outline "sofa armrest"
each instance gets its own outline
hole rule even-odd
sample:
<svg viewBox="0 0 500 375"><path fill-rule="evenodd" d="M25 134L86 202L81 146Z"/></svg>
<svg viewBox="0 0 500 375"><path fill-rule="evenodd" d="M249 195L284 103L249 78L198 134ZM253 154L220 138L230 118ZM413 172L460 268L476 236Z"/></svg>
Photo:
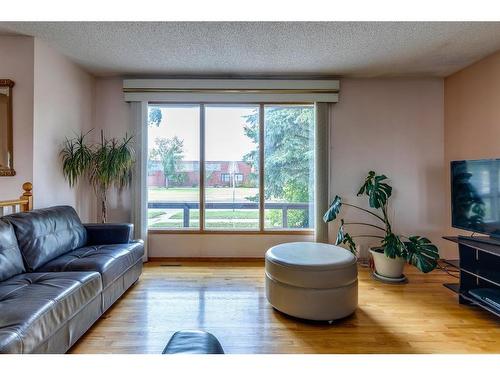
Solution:
<svg viewBox="0 0 500 375"><path fill-rule="evenodd" d="M133 231L133 224L127 223L107 223L105 224L83 224L87 231L87 245L97 245L118 244L129 243L132 237Z"/></svg>

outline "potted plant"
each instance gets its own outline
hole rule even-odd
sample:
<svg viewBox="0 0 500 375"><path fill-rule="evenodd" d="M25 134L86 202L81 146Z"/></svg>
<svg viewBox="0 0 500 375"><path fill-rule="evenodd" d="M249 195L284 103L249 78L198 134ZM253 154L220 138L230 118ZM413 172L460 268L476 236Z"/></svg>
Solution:
<svg viewBox="0 0 500 375"><path fill-rule="evenodd" d="M134 160L134 154L132 146L132 136L125 135L122 140L113 139L106 139L102 130L100 143L94 144L87 144L86 137L90 132L82 134L70 139L66 138L64 145L60 153L63 165L63 174L69 183L70 187L74 186L80 177L85 175L97 196L100 202L101 208L101 220L104 224L107 220L107 198L110 187L114 186L120 190L130 185Z"/></svg>
<svg viewBox="0 0 500 375"><path fill-rule="evenodd" d="M438 248L427 238L419 236L409 236L394 233L388 213L388 205L392 192L392 187L386 183L388 179L385 175L377 175L374 171L370 171L363 184L356 195L367 195L369 205L372 210L363 208L356 205L343 202L341 197L335 196L329 208L322 219L326 222L330 222L338 218L342 205L355 208L376 219L377 224L362 222L350 222L340 219L340 224L337 234L336 245L342 244L347 245L350 251L355 253L356 246L355 239L361 237L374 238L379 241L379 245L370 249L374 261L376 274L383 277L396 280L403 277L403 268L405 263L409 263L425 273L432 271L437 267L437 261L439 257ZM350 235L345 228L349 226L361 226L367 228L372 228L381 234L362 234Z"/></svg>

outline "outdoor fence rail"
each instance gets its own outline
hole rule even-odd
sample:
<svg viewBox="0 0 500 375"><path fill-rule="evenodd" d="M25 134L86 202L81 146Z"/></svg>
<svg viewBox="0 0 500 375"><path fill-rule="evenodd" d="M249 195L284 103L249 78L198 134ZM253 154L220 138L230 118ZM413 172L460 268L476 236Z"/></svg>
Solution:
<svg viewBox="0 0 500 375"><path fill-rule="evenodd" d="M148 209L183 209L183 227L188 229L190 218L190 210L199 209L199 202L175 202L153 201L148 201ZM288 210L302 210L307 213L313 210L312 204L304 203L276 203L265 203L265 209L280 209L282 212L282 227L284 228L288 227ZM233 203L229 202L205 202L205 209L236 209L240 210L249 209L259 209L259 204L256 202L237 202ZM314 226L313 219L314 215L309 215L311 223Z"/></svg>

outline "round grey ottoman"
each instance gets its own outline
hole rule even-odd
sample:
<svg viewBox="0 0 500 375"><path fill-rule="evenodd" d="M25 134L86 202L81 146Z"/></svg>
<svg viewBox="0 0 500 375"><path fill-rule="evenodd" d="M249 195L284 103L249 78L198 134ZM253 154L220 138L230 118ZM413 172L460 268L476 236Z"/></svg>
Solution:
<svg viewBox="0 0 500 375"><path fill-rule="evenodd" d="M265 257L265 281L266 295L269 302L276 309L286 314L303 319L327 321L343 318L353 313L357 307L358 301L358 288L356 260L353 254L343 248L328 244L309 242L295 242L274 246L267 251Z"/></svg>

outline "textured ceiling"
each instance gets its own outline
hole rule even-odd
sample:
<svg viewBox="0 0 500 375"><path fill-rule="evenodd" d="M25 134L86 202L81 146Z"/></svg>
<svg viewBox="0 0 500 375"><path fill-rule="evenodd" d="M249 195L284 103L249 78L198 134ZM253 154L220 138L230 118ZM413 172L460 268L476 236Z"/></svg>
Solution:
<svg viewBox="0 0 500 375"><path fill-rule="evenodd" d="M500 22L489 23L477 22L391 22L387 23L373 22L171 22L143 23L123 22L0 22L0 33L15 33L39 37L96 76L125 75L200 75L241 76L276 75L327 75L369 77L392 76L446 76L500 49Z"/></svg>

